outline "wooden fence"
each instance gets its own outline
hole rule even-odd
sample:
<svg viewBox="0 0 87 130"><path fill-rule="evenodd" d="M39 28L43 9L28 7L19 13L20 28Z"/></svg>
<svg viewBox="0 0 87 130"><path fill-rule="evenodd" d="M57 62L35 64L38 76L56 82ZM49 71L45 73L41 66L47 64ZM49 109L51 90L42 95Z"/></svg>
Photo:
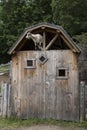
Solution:
<svg viewBox="0 0 87 130"><path fill-rule="evenodd" d="M0 94L0 116L5 117L10 117L11 115L11 85L6 83L2 83L1 87L0 91L1 89Z"/></svg>
<svg viewBox="0 0 87 130"><path fill-rule="evenodd" d="M87 120L87 86L84 81L81 81L80 83L80 87L79 91L80 89L79 96L80 101L79 99L80 103L79 101L80 108L79 111L80 115L79 113L80 120L81 122L85 120Z"/></svg>

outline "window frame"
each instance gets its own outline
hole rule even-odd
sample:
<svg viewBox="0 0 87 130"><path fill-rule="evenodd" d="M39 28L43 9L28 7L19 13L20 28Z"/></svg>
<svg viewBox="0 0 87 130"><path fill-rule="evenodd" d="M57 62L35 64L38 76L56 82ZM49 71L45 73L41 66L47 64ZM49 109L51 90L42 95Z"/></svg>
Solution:
<svg viewBox="0 0 87 130"><path fill-rule="evenodd" d="M30 69L35 69L36 67L36 59L33 58L29 59L31 58L25 60L26 64L25 62L25 68ZM32 61L32 65L30 66L28 66L27 61Z"/></svg>
<svg viewBox="0 0 87 130"><path fill-rule="evenodd" d="M69 69L66 67L56 67L56 79L68 79L68 75ZM64 71L65 75L64 76L60 76L59 73L60 70L64 70L65 72Z"/></svg>

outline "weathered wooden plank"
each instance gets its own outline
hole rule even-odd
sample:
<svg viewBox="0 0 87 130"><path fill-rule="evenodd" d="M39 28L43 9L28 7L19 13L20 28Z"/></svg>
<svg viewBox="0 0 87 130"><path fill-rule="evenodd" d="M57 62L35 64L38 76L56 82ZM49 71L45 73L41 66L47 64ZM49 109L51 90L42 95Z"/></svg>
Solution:
<svg viewBox="0 0 87 130"><path fill-rule="evenodd" d="M24 98L24 100L22 97L21 102L21 116L20 114L21 119L27 119L27 99Z"/></svg>
<svg viewBox="0 0 87 130"><path fill-rule="evenodd" d="M12 94L11 96L12 92L12 89L11 86L12 88L11 84L7 84L9 85L6 87L8 87L7 92L7 117L10 117L11 115L11 108L12 102L11 98Z"/></svg>
<svg viewBox="0 0 87 130"><path fill-rule="evenodd" d="M2 88L2 117L6 117L7 115L7 83L3 83Z"/></svg>
<svg viewBox="0 0 87 130"><path fill-rule="evenodd" d="M49 64L52 64L52 60L54 56L54 53L52 53L52 57L49 53L50 52L46 52L46 54L49 60L50 56L52 58L47 62L47 66L45 70L45 91L46 105L44 106L46 106L45 110L46 108L45 112L46 118L50 118L54 117L54 97L55 99L54 95L54 91L55 87L54 82L55 82L54 75L54 65L49 66L51 65Z"/></svg>
<svg viewBox="0 0 87 130"><path fill-rule="evenodd" d="M42 79L43 73L41 73L41 67L42 67L40 63L38 62L37 61L36 68L36 85L35 85L37 89L37 95L38 93L37 97L38 96L37 106L38 104L37 109L38 115L37 115L40 119L43 115L43 108L45 107L42 107L42 102L43 100L42 96L43 98L43 92L42 92L44 87L43 84L43 77ZM36 59L38 59L39 55L40 57L39 51L37 55L36 53ZM40 53L41 53L41 52L40 51ZM44 106L44 105L43 104L43 106ZM39 107L38 108L38 106L39 106Z"/></svg>
<svg viewBox="0 0 87 130"><path fill-rule="evenodd" d="M70 109L71 112L72 110L72 113L68 112L70 113L67 118L68 119L69 118L71 120L79 120L79 108L78 95L78 91L79 93L78 88L78 72L77 67L75 63L75 56L72 54L74 53L72 53L69 60L68 59L69 65L69 81L68 79L69 83L68 81L69 89L69 94L70 92L69 96L71 100ZM67 55L68 57L68 52Z"/></svg>
<svg viewBox="0 0 87 130"><path fill-rule="evenodd" d="M40 116L41 114L42 118L45 118L45 109L46 103L45 105L46 100L45 95L45 81L44 83L45 79L45 76L44 65L41 65L39 62L39 69L40 75L41 76L40 79L39 83L40 81L40 86L39 86L41 90L40 89L41 94L40 95L40 108L41 106L40 111ZM41 55L40 53L39 56ZM45 56L45 53L44 54Z"/></svg>
<svg viewBox="0 0 87 130"><path fill-rule="evenodd" d="M86 82L82 81L80 83L80 122L81 122L85 120L85 83Z"/></svg>
<svg viewBox="0 0 87 130"><path fill-rule="evenodd" d="M11 95L10 97L11 93L11 85L9 84L8 86L8 84L3 82L1 86L1 90L0 101L0 115L3 117L10 117L11 111L10 107L11 109L11 101L10 103L11 99Z"/></svg>
<svg viewBox="0 0 87 130"><path fill-rule="evenodd" d="M18 79L19 73L18 75L19 70L18 65L18 59L17 55L15 55L12 60L12 66L11 64L12 68L12 84L13 92L15 97L13 98L16 98L18 94L17 89L19 79L18 81Z"/></svg>
<svg viewBox="0 0 87 130"><path fill-rule="evenodd" d="M15 118L16 116L20 118L21 116L21 99L17 98L14 100L15 107L14 105L15 108L13 109L15 110L14 114Z"/></svg>
<svg viewBox="0 0 87 130"><path fill-rule="evenodd" d="M12 75L13 81L12 79L13 83L12 87L13 95L13 101L14 103L13 104L14 108L13 108L15 112L14 111L14 115L18 116L19 117L20 117L21 109L20 108L21 94L21 53L19 53L21 52L17 53L15 57L13 58L12 65L12 69L13 67L12 71L13 77Z"/></svg>
<svg viewBox="0 0 87 130"><path fill-rule="evenodd" d="M46 39L46 35L44 30L43 35L43 50L45 50Z"/></svg>

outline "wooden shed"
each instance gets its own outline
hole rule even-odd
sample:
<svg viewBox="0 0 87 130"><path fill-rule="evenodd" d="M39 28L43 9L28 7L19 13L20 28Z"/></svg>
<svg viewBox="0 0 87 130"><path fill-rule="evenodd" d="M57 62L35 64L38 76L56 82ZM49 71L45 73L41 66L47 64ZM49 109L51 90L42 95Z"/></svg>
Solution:
<svg viewBox="0 0 87 130"><path fill-rule="evenodd" d="M59 119L66 120L79 120L79 88L78 67L78 57L80 53L80 49L79 48L74 42L64 29L60 26L52 24L46 23L41 23L36 25L35 25L25 29L24 31L17 41L10 50L9 53L12 57L12 89L13 107L12 111L14 115L19 117L23 119L32 118L30 117L45 118ZM32 39L27 39L26 37L27 33L38 34L39 34L43 37L43 41L40 48L35 49L35 45Z"/></svg>

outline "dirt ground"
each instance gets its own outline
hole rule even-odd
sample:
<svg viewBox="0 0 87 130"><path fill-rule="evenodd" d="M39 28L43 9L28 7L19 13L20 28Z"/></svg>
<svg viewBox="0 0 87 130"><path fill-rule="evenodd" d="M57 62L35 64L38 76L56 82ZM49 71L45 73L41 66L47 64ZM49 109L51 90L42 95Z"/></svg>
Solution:
<svg viewBox="0 0 87 130"><path fill-rule="evenodd" d="M73 127L67 127L65 126L66 127L62 126L49 125L37 125L33 126L27 127L22 127L17 129L17 128L13 130L87 130L87 128L75 127L71 128Z"/></svg>

